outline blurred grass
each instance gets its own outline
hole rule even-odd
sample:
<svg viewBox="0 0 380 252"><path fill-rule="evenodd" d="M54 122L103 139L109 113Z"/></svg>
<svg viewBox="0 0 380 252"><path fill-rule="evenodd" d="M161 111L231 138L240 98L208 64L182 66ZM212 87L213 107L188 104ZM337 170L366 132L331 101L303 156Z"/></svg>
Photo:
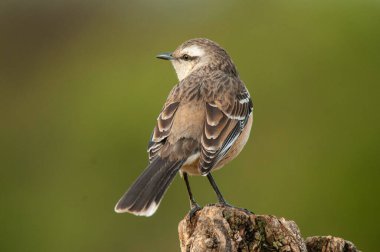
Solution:
<svg viewBox="0 0 380 252"><path fill-rule="evenodd" d="M86 1L3 1L0 5L0 161L1 206L0 215L0 251L178 251L177 224L189 208L184 184L178 177L169 190L157 213L151 218L115 214L112 209L117 200L147 164L146 145L157 115L176 79L172 66L153 57L159 52L172 50L185 40L195 37L207 37L216 41L228 50L253 96L255 106L253 131L249 142L239 158L215 175L225 197L233 204L251 209L258 213L273 214L296 220L304 236L330 234L352 240L362 251L375 251L377 247L379 176L379 131L380 1L234 1L142 1L116 2ZM191 178L197 200L203 204L215 202L215 197L205 178Z"/></svg>

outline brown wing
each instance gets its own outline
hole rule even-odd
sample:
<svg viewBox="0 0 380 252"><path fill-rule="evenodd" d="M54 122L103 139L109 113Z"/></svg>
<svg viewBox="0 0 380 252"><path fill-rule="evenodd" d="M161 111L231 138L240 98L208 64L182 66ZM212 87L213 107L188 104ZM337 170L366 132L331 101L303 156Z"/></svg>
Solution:
<svg viewBox="0 0 380 252"><path fill-rule="evenodd" d="M245 89L235 97L233 102L228 103L222 100L206 103L206 117L203 135L201 141L201 149L200 170L202 175L209 173L214 166L223 158L241 133L246 124L253 109L253 105L248 91Z"/></svg>
<svg viewBox="0 0 380 252"><path fill-rule="evenodd" d="M157 123L151 135L150 141L149 141L147 150L149 155L149 162L153 162L152 161L156 156L161 148L165 143L166 142L166 138L169 136L173 121L174 116L177 109L179 105L179 102L175 102L171 103L167 103L160 114L157 119Z"/></svg>

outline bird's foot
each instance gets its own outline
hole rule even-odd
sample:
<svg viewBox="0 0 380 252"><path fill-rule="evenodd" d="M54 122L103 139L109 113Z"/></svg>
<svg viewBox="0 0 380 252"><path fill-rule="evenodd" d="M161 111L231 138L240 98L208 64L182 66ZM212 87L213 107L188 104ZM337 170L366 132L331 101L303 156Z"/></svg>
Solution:
<svg viewBox="0 0 380 252"><path fill-rule="evenodd" d="M254 212L249 210L245 208L237 208L249 215L253 214L254 215L256 214Z"/></svg>
<svg viewBox="0 0 380 252"><path fill-rule="evenodd" d="M223 207L229 207L238 209L244 212L249 215L254 214L255 214L255 213L245 208L236 207L228 203L224 200L222 201L220 201L216 204L219 205Z"/></svg>
<svg viewBox="0 0 380 252"><path fill-rule="evenodd" d="M191 205L191 209L189 213L189 219L191 223L192 221L192 220L196 213L197 212L203 208L196 203L197 202L192 202Z"/></svg>

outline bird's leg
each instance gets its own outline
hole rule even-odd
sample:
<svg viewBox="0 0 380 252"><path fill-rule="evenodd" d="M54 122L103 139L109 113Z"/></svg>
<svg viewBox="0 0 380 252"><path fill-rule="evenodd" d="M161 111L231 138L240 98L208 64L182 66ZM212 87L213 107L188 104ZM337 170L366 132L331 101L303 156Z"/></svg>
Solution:
<svg viewBox="0 0 380 252"><path fill-rule="evenodd" d="M188 174L185 172L184 171L183 175L186 185L190 201L191 207L195 207L194 206L198 205L194 199L193 194L192 194L188 178Z"/></svg>
<svg viewBox="0 0 380 252"><path fill-rule="evenodd" d="M213 188L216 193L220 204L224 205L225 206L233 207L233 206L227 203L223 197L212 176L211 173L208 173L207 176L208 179ZM238 208L238 209L242 210L248 214L254 214L253 212L247 209L243 208Z"/></svg>
<svg viewBox="0 0 380 252"><path fill-rule="evenodd" d="M215 182L214 178L212 177L211 173L208 173L207 176L208 179L216 194L218 198L218 200L220 204L230 206L225 200L222 195L218 187Z"/></svg>
<svg viewBox="0 0 380 252"><path fill-rule="evenodd" d="M190 201L190 205L191 209L189 214L190 220L194 216L196 212L202 209L196 202L194 199L193 194L192 194L188 178L188 174L185 172L184 171L183 175L186 185Z"/></svg>

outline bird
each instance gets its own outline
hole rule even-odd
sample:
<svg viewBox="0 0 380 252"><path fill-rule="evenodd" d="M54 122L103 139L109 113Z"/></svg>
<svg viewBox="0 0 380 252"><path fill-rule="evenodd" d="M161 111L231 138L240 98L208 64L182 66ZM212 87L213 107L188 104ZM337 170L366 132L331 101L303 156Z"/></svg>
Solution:
<svg viewBox="0 0 380 252"><path fill-rule="evenodd" d="M237 156L246 144L250 134L253 118L253 103L249 92L239 75L234 63L226 51L217 43L205 38L195 38L184 42L172 52L158 54L156 58L171 61L179 81L172 89L159 115L149 141L147 150L149 158L149 163L145 169L116 204L115 209L117 213L128 212L138 216L150 216L155 213L164 195L177 173L181 174L185 182L189 198L192 214L201 208L194 199L189 182L189 175L197 175L206 176L215 192L220 204L229 205L222 195L212 175L213 172L221 168Z"/></svg>

